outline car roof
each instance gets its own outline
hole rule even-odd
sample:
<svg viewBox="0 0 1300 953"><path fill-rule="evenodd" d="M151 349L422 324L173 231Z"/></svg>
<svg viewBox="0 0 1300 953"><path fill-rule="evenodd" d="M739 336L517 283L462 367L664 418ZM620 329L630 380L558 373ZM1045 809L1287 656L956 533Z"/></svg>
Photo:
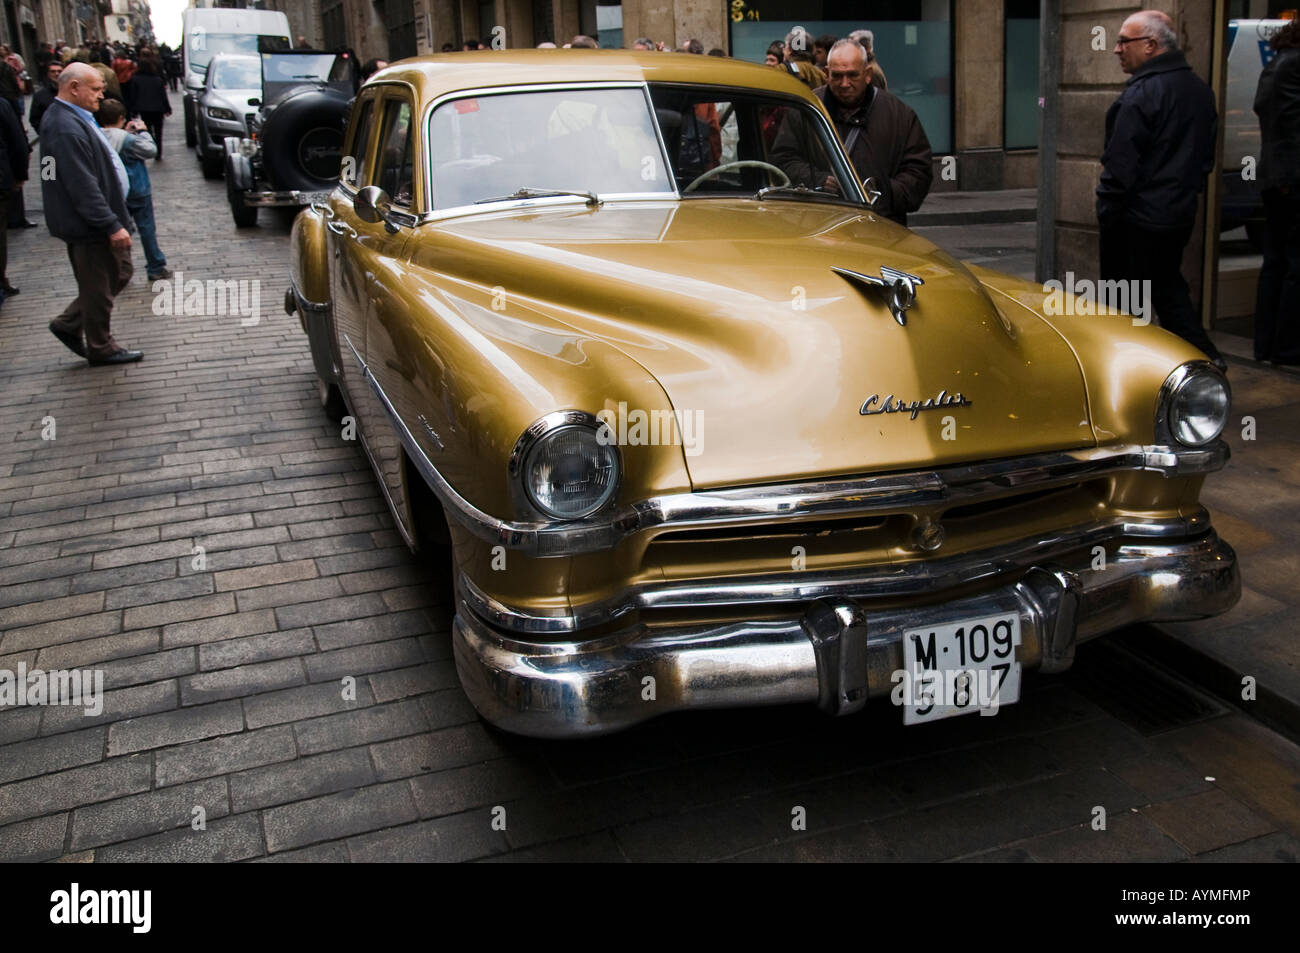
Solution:
<svg viewBox="0 0 1300 953"><path fill-rule="evenodd" d="M421 103L451 93L493 87L555 83L583 83L609 81L675 83L691 83L730 86L785 93L816 102L808 87L783 70L733 59L690 54L585 49L523 50L456 52L404 59L376 73L365 86L388 82L404 83L414 89Z"/></svg>

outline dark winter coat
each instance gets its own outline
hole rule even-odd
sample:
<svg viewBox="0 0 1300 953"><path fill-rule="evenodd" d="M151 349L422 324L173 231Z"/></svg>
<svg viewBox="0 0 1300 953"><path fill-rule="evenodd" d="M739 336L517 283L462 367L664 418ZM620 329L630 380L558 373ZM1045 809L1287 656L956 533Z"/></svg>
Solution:
<svg viewBox="0 0 1300 953"><path fill-rule="evenodd" d="M69 243L103 240L120 229L132 229L131 220L109 145L71 109L57 100L43 116L41 134L42 171L46 166L46 157L53 158L51 176L41 175L41 183L46 219L51 234Z"/></svg>
<svg viewBox="0 0 1300 953"><path fill-rule="evenodd" d="M1261 131L1261 152L1258 170L1258 184L1261 189L1300 188L1300 49L1288 48L1281 51L1261 72L1253 110L1259 116Z"/></svg>
<svg viewBox="0 0 1300 953"><path fill-rule="evenodd" d="M10 193L19 182L24 182L28 178L29 158L29 149L28 142L19 117L14 111L7 100L0 99L0 194Z"/></svg>
<svg viewBox="0 0 1300 953"><path fill-rule="evenodd" d="M158 76L137 73L123 86L124 100L132 114L155 113L170 113L171 109L164 80Z"/></svg>
<svg viewBox="0 0 1300 953"><path fill-rule="evenodd" d="M1181 51L1171 51L1150 59L1133 73L1125 90L1106 114L1106 133L1096 207L1098 221L1102 226L1131 225L1153 230L1172 230L1192 225L1196 217L1198 198L1214 165L1217 131L1217 113L1214 96L1208 85L1194 74Z"/></svg>

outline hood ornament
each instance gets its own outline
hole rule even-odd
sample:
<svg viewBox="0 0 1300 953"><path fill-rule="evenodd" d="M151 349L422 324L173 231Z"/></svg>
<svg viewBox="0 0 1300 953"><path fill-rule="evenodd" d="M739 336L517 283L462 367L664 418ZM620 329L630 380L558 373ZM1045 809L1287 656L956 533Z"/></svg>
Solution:
<svg viewBox="0 0 1300 953"><path fill-rule="evenodd" d="M871 286L886 289L888 296L888 303L895 320L902 326L906 325L905 312L916 304L916 288L925 283L920 277L885 266L880 268L880 277L859 273L848 269L832 266L832 271L852 281Z"/></svg>

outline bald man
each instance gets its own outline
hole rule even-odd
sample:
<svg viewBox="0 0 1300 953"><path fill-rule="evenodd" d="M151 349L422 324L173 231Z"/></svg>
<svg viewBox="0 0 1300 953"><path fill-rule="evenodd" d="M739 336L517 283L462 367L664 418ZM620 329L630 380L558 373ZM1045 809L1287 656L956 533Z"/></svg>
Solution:
<svg viewBox="0 0 1300 953"><path fill-rule="evenodd" d="M1149 9L1125 19L1113 50L1123 71L1131 76L1126 89L1109 109L1096 209L1100 230L1101 278L1112 281L1150 281L1150 301L1162 326L1200 348L1222 370L1226 363L1202 326L1181 271L1182 257L1197 216L1198 198L1214 165L1218 116L1212 91L1191 69L1178 45L1174 24L1166 14Z"/></svg>
<svg viewBox="0 0 1300 953"><path fill-rule="evenodd" d="M93 365L130 363L141 359L144 353L123 348L111 337L110 320L114 298L132 277L130 218L125 199L129 186L126 169L93 118L104 95L105 81L98 71L84 63L70 63L60 75L58 95L41 119L42 185L46 219L51 234L65 241L78 288L77 298L48 326L53 334L72 351Z"/></svg>

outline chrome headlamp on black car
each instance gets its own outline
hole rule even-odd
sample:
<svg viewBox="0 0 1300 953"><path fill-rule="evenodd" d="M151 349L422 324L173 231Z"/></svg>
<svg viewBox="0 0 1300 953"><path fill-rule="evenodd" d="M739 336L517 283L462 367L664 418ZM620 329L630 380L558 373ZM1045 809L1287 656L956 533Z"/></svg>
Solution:
<svg viewBox="0 0 1300 953"><path fill-rule="evenodd" d="M1193 361L1178 367L1166 380L1161 390L1156 425L1156 436L1161 442L1174 443L1189 447L1204 447L1217 439L1226 425L1231 402L1231 391L1225 376L1208 361Z"/></svg>
<svg viewBox="0 0 1300 953"><path fill-rule="evenodd" d="M511 477L519 482L529 504L543 515L556 520L578 520L602 510L616 495L621 474L620 454L610 439L600 437L602 430L608 435L608 427L592 415L578 410L550 414L530 426L519 439L511 456L509 466Z"/></svg>

